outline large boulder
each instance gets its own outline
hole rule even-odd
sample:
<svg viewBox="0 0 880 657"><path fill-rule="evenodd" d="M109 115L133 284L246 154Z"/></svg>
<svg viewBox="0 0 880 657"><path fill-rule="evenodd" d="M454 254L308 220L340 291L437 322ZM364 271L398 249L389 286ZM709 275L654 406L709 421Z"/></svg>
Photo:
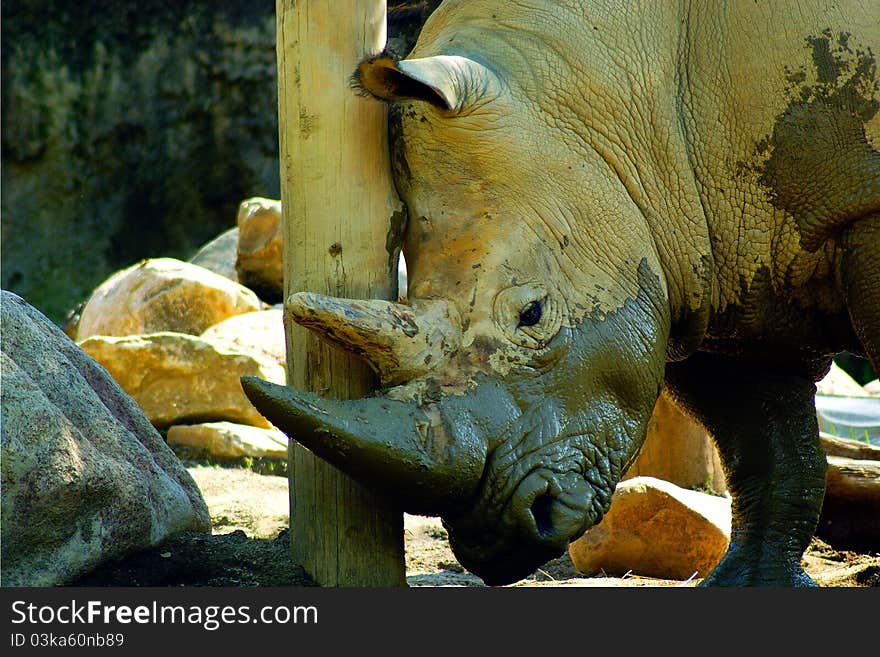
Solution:
<svg viewBox="0 0 880 657"><path fill-rule="evenodd" d="M251 354L278 364L286 370L286 347L283 320L283 308L274 307L266 310L233 316L212 326L202 333L200 337L221 349Z"/></svg>
<svg viewBox="0 0 880 657"><path fill-rule="evenodd" d="M728 498L685 489L652 477L637 477L619 483L614 493L610 509L601 522L569 545L569 555L578 571L587 574L603 573L619 576L629 573L662 579L683 580L693 577L705 577L725 554L730 541L731 519L730 502Z"/></svg>
<svg viewBox="0 0 880 657"><path fill-rule="evenodd" d="M235 282L239 282L235 266L238 245L239 231L236 226L225 231L201 247L187 262L204 268Z"/></svg>
<svg viewBox="0 0 880 657"><path fill-rule="evenodd" d="M11 292L2 291L2 426L0 471L2 475L2 586L47 586L63 584L87 572L103 562L157 544L173 534L188 529L211 532L208 511L196 484L132 399L122 391L112 378L43 315Z"/></svg>
<svg viewBox="0 0 880 657"><path fill-rule="evenodd" d="M156 258L146 260L118 272L111 276L94 291L80 314L77 332L77 342L94 335L123 336L169 331L199 335L209 327L234 315L261 310L262 304L252 291L204 268L172 258Z"/></svg>
<svg viewBox="0 0 880 657"><path fill-rule="evenodd" d="M636 459L625 474L624 479L646 476L664 480L685 488L699 488L720 494L727 490L726 483L720 459L711 437L702 426L679 409L664 389L657 401L648 425L646 439Z"/></svg>
<svg viewBox="0 0 880 657"><path fill-rule="evenodd" d="M284 369L277 363L249 354L224 349L196 336L171 331L125 337L93 336L79 343L83 350L104 366L113 378L137 403L155 427L163 428L175 424L228 421L268 428L272 426L250 403L240 385L240 376L251 375L280 384L285 382Z"/></svg>
<svg viewBox="0 0 880 657"><path fill-rule="evenodd" d="M276 460L286 460L288 456L288 440L286 435L280 431L229 422L213 422L189 425L176 425L169 428L166 436L167 444L172 447L185 448L201 456L209 457L218 461L235 460L243 457L264 458Z"/></svg>
<svg viewBox="0 0 880 657"><path fill-rule="evenodd" d="M283 300L283 245L281 229L281 201L266 198L256 197L245 200L240 204L237 216L237 226L239 234L235 267L240 282L257 292L260 297L273 303Z"/></svg>
<svg viewBox="0 0 880 657"><path fill-rule="evenodd" d="M284 275L283 258L283 241L281 225L282 216L281 201L259 197L245 199L240 205L237 217L237 251L235 259L236 280L256 292L261 299L270 303L277 303L283 301ZM407 294L407 271L404 258L401 256L398 262L398 289L400 299L405 301Z"/></svg>

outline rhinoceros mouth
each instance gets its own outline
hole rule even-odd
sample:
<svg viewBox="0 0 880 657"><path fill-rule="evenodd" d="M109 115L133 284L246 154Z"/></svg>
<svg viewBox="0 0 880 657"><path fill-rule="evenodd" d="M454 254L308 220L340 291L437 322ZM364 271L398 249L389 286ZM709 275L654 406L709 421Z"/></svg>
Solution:
<svg viewBox="0 0 880 657"><path fill-rule="evenodd" d="M571 541L578 537L601 517L594 488L577 472L557 473L541 467L528 473L518 484L494 525L494 530L487 532L485 519L469 515L444 519L444 525L449 533L450 545L460 564L492 586L513 583L531 574L544 563L563 554Z"/></svg>
<svg viewBox="0 0 880 657"><path fill-rule="evenodd" d="M452 532L447 525L450 536L450 545L456 558L463 567L480 578L489 586L503 586L517 582L531 575L542 565L553 559L560 557L565 551L565 547L546 546L522 547L497 552L488 557L484 550L471 551L457 543Z"/></svg>

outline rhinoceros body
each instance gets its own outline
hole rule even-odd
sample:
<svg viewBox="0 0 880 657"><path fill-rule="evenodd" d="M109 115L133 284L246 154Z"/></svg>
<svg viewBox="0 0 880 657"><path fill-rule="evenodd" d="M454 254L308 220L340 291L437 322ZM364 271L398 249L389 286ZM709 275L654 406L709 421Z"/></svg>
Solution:
<svg viewBox="0 0 880 657"><path fill-rule="evenodd" d="M248 379L244 384L256 407L303 444L355 476L396 495L407 510L442 515L459 561L490 583L507 583L527 575L602 518L617 481L638 453L661 384L709 429L718 445L733 498L734 520L730 550L705 584L810 585L799 560L815 528L823 497L825 464L813 407L814 385L841 350L862 354L880 367L880 95L875 56L880 49L880 13L868 2L751 2L715 3L466 0L445 2L433 13L406 60L378 57L361 62L357 76L364 90L391 103L395 180L410 213L403 248L409 268L409 306L376 301L351 302L302 293L291 296L286 307L297 321L370 358L387 389L376 398L338 402Z"/></svg>

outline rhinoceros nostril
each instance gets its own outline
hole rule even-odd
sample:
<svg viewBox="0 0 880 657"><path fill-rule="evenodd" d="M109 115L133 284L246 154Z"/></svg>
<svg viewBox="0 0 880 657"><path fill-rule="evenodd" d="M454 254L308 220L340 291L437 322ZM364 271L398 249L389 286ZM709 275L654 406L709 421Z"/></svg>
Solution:
<svg viewBox="0 0 880 657"><path fill-rule="evenodd" d="M555 501L549 494L544 494L537 497L533 502L531 506L531 511L535 524L538 535L541 539L546 539L554 535L553 508Z"/></svg>
<svg viewBox="0 0 880 657"><path fill-rule="evenodd" d="M547 470L537 470L528 474L519 484L509 506L510 520L515 520L520 538L532 544L541 544L542 548L564 548L575 535L583 532L587 514L584 502L588 497L581 488L586 485L577 473L557 473Z"/></svg>

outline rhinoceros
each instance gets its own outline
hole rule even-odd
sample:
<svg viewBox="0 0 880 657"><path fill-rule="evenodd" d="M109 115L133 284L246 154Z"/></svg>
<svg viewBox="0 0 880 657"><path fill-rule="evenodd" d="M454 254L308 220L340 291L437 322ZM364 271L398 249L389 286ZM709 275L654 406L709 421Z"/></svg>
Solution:
<svg viewBox="0 0 880 657"><path fill-rule="evenodd" d="M384 387L379 395L342 402L252 379L242 381L252 402L267 418L309 449L367 484L394 496L405 511L441 516L459 562L490 585L506 584L527 576L603 517L615 487L642 445L653 406L664 383L681 406L707 427L719 450L732 498L733 522L729 551L702 584L814 586L799 563L816 527L823 499L826 461L820 446L814 404L815 384L842 350L862 355L880 367L880 102L875 55L880 49L880 16L876 3L854 1L682 2L447 0L431 16L405 59L382 55L361 61L355 76L362 90L389 104L395 181L410 214L402 245L409 272L409 303L338 299L299 291L288 298L287 311L297 322L370 360Z"/></svg>

